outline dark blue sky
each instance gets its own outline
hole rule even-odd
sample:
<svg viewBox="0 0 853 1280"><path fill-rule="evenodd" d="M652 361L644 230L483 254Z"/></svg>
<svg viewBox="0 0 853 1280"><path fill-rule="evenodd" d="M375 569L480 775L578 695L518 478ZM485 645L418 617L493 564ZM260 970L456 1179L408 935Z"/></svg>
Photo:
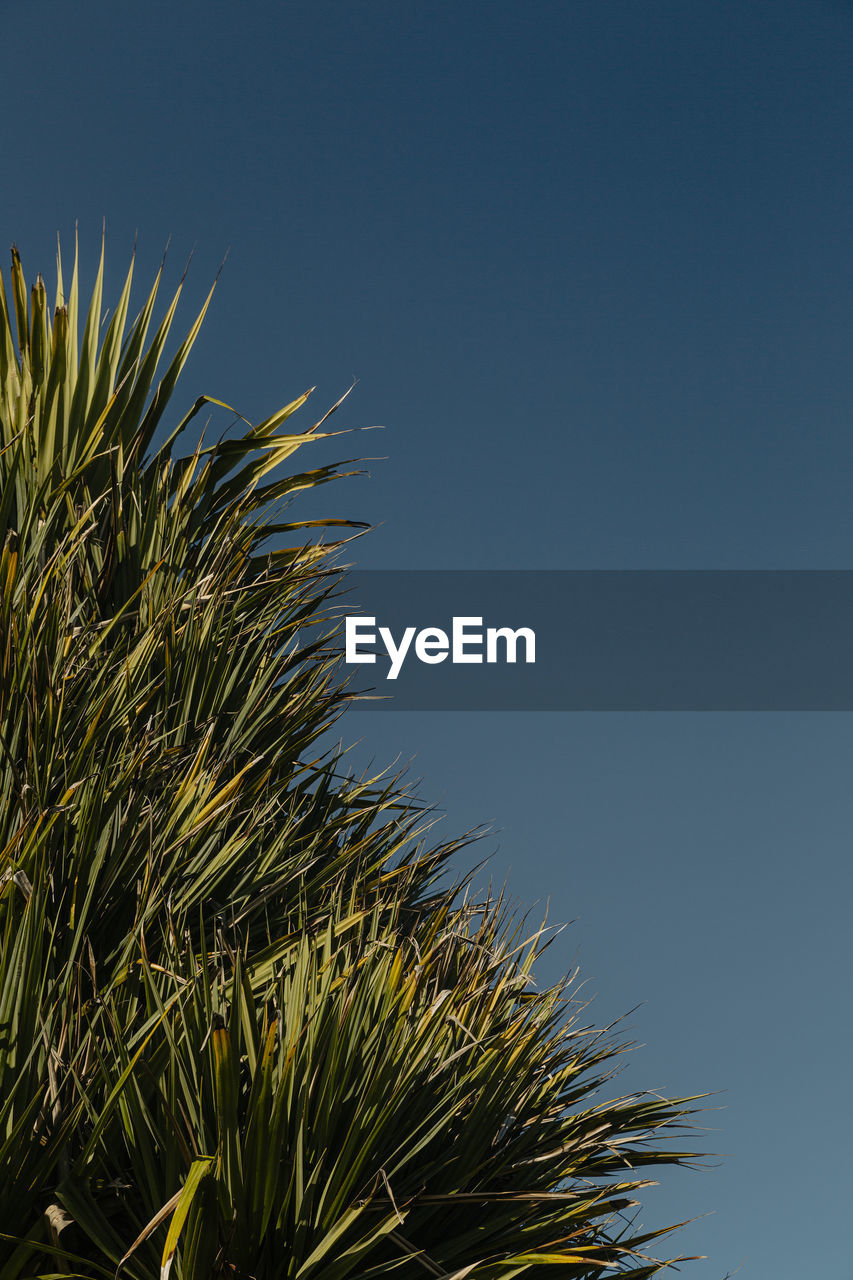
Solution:
<svg viewBox="0 0 853 1280"><path fill-rule="evenodd" d="M1 238L19 242L28 272L50 275L57 229L68 247L79 219L84 271L94 264L102 217L107 217L109 288L114 291L138 228L140 276L147 279L170 234L173 277L197 244L187 293L197 300L231 246L213 310L186 376L187 402L205 390L257 418L316 383L318 414L358 376L339 425L383 423L387 429L340 442L342 451L386 455L371 477L311 498L312 514L345 514L382 524L356 547L362 567L853 568L853 75L853 5L845 0L575 0L498 3L197 3L0 0L6 111ZM694 1273L715 1280L742 1262L744 1280L852 1273L841 1224L847 1219L849 926L852 722L844 715L374 715L345 722L344 736L365 738L355 757L410 758L454 830L489 819L501 830L493 867L524 903L550 897L553 919L578 918L557 944L555 969L579 959L602 1018L647 1001L629 1020L641 1049L624 1080L670 1091L724 1090L708 1145L732 1154L717 1171L671 1177L650 1199L648 1221L715 1212L684 1231L680 1248L710 1255Z"/></svg>

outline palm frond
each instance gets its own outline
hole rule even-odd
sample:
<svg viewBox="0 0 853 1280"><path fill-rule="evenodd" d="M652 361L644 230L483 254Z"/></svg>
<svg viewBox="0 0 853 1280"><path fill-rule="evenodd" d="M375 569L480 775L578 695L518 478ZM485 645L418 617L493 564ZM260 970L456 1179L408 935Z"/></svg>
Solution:
<svg viewBox="0 0 853 1280"><path fill-rule="evenodd" d="M391 1274L505 1279L547 1265L556 1276L650 1276L659 1266L643 1254L656 1237L627 1220L650 1167L692 1159L662 1140L687 1120L695 1100L607 1096L620 1043L582 1022L582 1010L565 984L540 992L529 981L545 938L526 934L501 901L466 906L445 871L467 840L430 845L429 814L393 777L355 778L319 741L348 703L334 649L335 538L317 540L316 528L359 528L347 519L282 518L295 495L333 480L349 462L281 475L301 449L329 436L324 417L300 433L289 426L309 392L216 445L184 444L201 409L227 405L203 395L162 435L179 379L210 302L210 295L159 376L177 313L180 284L155 323L162 270L131 321L132 263L107 326L103 326L104 249L80 338L77 253L67 294L59 259L54 310L40 276L30 291L14 249L9 295L0 287L0 1280L55 1274L201 1279L227 1275L335 1280Z"/></svg>

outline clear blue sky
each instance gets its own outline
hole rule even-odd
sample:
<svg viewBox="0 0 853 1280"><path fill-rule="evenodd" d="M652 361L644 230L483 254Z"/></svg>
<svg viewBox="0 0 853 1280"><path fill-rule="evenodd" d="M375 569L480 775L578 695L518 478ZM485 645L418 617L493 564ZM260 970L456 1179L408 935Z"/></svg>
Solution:
<svg viewBox="0 0 853 1280"><path fill-rule="evenodd" d="M85 268L92 266L105 216L112 290L138 230L141 275L146 278L171 234L174 274L197 243L188 292L197 299L231 245L212 315L187 374L187 399L205 390L257 418L314 383L319 411L359 376L340 425L383 422L388 429L348 441L345 449L387 455L371 476L312 499L321 510L382 523L358 548L363 568L853 568L853 5L847 0L598 0L255 3L0 0L5 110L1 239L19 242L28 272L51 274L55 233L69 243L78 219ZM554 969L580 962L602 1019L626 1012L639 1042L623 1083L682 1092L721 1090L708 1146L731 1154L715 1171L674 1175L650 1197L647 1222L710 1213L683 1233L680 1248L709 1255L692 1273L713 1280L742 1263L743 1280L852 1275L846 1236L850 1194L849 1013L853 721L846 715L357 715L344 730L380 763L402 754L446 811L449 831L492 820L495 872L525 904L550 897L552 919L577 919L561 938Z"/></svg>

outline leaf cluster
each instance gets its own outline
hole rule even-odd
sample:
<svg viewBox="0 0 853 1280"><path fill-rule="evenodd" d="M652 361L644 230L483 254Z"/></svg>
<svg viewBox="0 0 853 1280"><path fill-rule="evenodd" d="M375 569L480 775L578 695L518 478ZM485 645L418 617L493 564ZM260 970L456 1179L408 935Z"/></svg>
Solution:
<svg viewBox="0 0 853 1280"><path fill-rule="evenodd" d="M690 1101L638 1096L599 1100L624 1045L585 1024L567 983L540 992L532 978L545 933L527 934L501 900L472 904L442 872L465 840L428 845L429 817L396 779L351 777L342 756L318 745L348 702L334 646L335 542L316 529L354 527L346 520L286 520L292 496L332 480L346 464L293 471L292 456L328 434L325 418L298 434L288 424L309 393L236 436L183 449L190 425L213 399L200 396L164 439L163 421L211 297L161 371L181 288L154 325L162 268L136 318L129 320L132 265L109 322L103 323L103 250L80 341L77 257L66 295L59 257L54 307L40 277L30 291L14 249L9 296L0 276L0 1272L0 1280L52 1275L298 1278L332 1280L400 1274L503 1280L546 1266L556 1276L649 1276L659 1269L631 1215L646 1167L689 1159L660 1140L689 1113Z"/></svg>

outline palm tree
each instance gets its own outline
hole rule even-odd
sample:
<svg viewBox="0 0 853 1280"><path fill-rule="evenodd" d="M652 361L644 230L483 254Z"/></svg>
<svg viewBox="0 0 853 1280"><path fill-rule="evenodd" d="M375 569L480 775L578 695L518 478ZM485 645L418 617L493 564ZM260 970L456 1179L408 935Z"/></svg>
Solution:
<svg viewBox="0 0 853 1280"><path fill-rule="evenodd" d="M202 395L164 437L164 416L211 297L157 379L182 288L153 325L162 267L136 319L128 321L133 262L108 325L102 326L104 247L79 345L77 255L67 292L58 255L55 307L40 276L30 291L13 248L10 305L0 276L0 1106L0 1280L63 1274L179 1278L436 1276L501 1280L547 1265L554 1276L649 1276L659 1270L634 1219L645 1167L691 1159L662 1140L690 1114L692 1099L601 1096L625 1045L585 1023L570 981L540 991L531 976L546 934L526 929L501 900L473 903L446 869L466 840L429 845L429 814L396 778L355 778L319 741L348 703L335 647L336 552L353 526L343 519L286 519L292 496L342 475L341 464L296 472L281 465L327 434L328 416L296 435L287 426L308 392L255 426L179 453L191 423L213 399Z"/></svg>

